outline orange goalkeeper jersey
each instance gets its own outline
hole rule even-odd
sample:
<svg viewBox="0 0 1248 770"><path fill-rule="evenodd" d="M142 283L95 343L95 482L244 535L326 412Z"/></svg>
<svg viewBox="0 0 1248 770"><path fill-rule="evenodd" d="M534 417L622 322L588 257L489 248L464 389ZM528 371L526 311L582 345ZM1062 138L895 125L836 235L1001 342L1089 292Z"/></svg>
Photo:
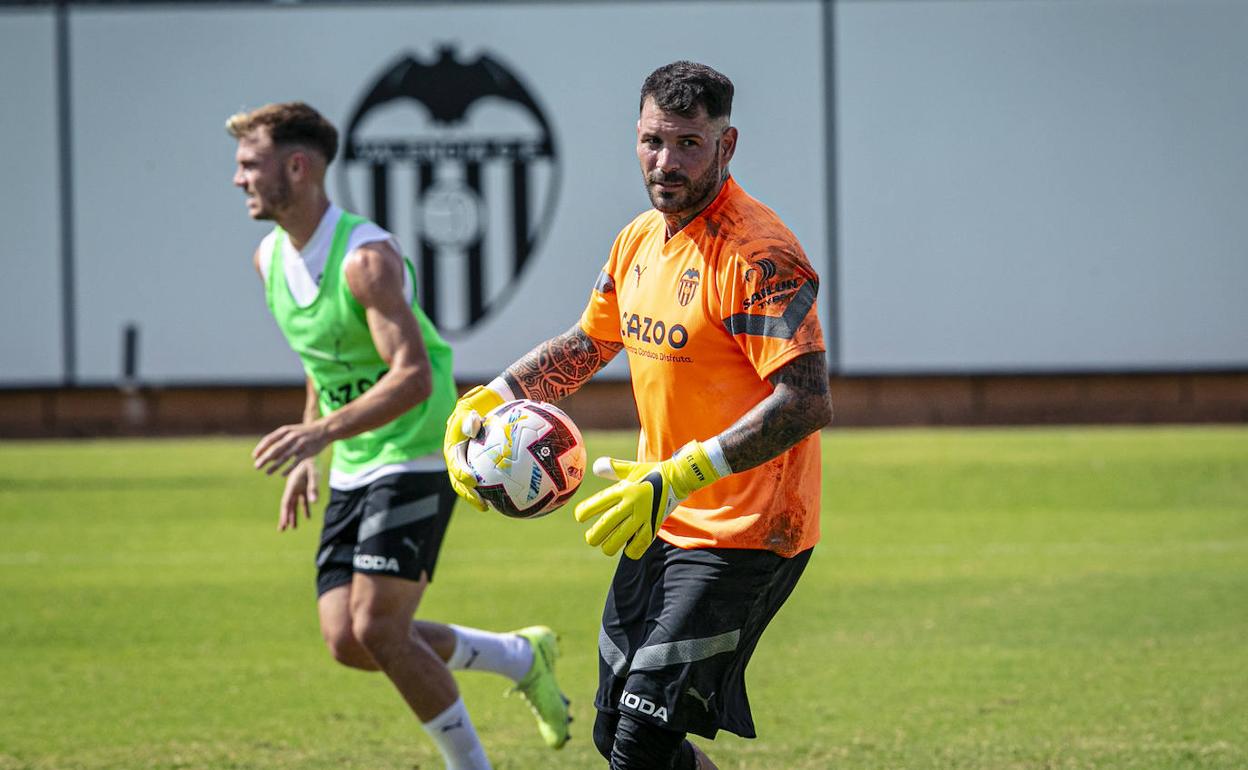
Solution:
<svg viewBox="0 0 1248 770"><path fill-rule="evenodd" d="M774 391L766 378L800 354L825 350L815 302L819 280L798 242L774 212L745 193L730 177L713 203L668 241L665 237L665 222L658 210L644 212L620 232L579 323L591 337L622 343L626 349L641 427L637 459L650 462L665 459L690 440L706 440L720 433ZM659 536L681 548L712 547L766 549L787 557L813 546L819 540L820 448L817 432L763 465L726 477L692 495L665 520Z"/></svg>

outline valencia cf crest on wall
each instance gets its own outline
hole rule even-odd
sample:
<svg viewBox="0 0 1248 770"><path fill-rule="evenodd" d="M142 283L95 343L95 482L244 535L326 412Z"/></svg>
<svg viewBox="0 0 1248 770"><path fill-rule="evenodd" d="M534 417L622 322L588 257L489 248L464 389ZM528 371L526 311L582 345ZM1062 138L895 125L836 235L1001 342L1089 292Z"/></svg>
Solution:
<svg viewBox="0 0 1248 770"><path fill-rule="evenodd" d="M370 85L346 125L339 181L345 207L366 215L395 234L417 266L420 305L440 329L452 336L469 330L504 303L549 228L557 195L559 176L557 148L549 120L521 78L489 53L463 58L453 46L445 46L428 62L407 54L396 61Z"/></svg>

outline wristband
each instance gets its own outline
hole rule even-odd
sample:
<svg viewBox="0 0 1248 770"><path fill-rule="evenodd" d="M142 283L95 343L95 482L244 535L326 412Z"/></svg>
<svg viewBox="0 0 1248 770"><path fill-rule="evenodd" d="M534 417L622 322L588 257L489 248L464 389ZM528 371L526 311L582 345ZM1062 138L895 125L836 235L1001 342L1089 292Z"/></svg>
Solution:
<svg viewBox="0 0 1248 770"><path fill-rule="evenodd" d="M707 454L708 458L717 474L722 478L732 474L733 472L725 457L719 437L716 436L702 443L702 447Z"/></svg>
<svg viewBox="0 0 1248 770"><path fill-rule="evenodd" d="M511 388L502 375L491 380L485 387L501 397L504 403L517 399Z"/></svg>

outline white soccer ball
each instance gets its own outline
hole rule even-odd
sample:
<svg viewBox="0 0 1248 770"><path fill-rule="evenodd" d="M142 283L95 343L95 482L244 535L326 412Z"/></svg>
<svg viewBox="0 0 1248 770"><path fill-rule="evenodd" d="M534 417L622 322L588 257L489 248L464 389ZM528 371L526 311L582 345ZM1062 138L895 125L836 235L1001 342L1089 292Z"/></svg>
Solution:
<svg viewBox="0 0 1248 770"><path fill-rule="evenodd" d="M579 487L585 472L586 454L582 437L574 422L563 411L548 403L524 399L506 402L485 415L481 431L467 445L467 463L477 482L476 491L495 510L512 518L534 518L546 515L566 503Z"/></svg>

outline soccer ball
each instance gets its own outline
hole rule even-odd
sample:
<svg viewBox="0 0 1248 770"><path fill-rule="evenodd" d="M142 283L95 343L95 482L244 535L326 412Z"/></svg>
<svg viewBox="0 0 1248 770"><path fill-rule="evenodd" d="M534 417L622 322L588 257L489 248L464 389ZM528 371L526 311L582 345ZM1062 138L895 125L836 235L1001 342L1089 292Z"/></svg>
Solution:
<svg viewBox="0 0 1248 770"><path fill-rule="evenodd" d="M467 463L477 482L476 491L492 508L509 517L528 519L546 515L566 503L579 487L585 472L586 454L581 434L575 424L563 411L548 403L523 399L507 402L490 411L484 418L481 430L467 445Z"/></svg>

